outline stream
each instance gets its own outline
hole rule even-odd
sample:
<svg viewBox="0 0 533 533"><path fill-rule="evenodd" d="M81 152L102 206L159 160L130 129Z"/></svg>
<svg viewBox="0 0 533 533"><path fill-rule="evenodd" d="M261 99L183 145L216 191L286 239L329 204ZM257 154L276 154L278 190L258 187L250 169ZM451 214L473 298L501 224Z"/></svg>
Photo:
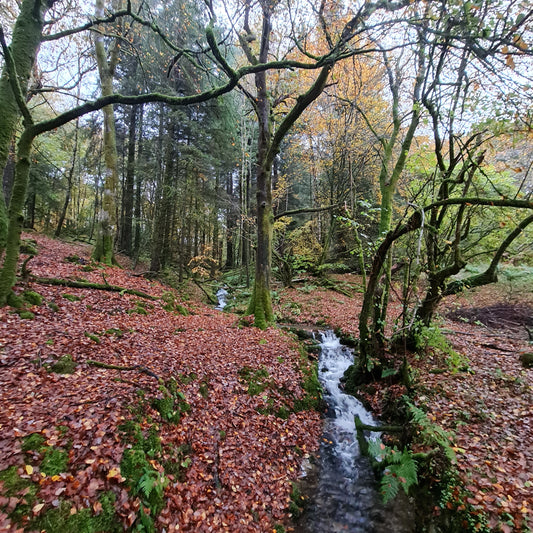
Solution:
<svg viewBox="0 0 533 533"><path fill-rule="evenodd" d="M215 308L215 309L220 310L224 310L227 304L227 299L229 295L228 291L224 288L222 287L217 291L216 295L217 301L218 299L218 304Z"/></svg>
<svg viewBox="0 0 533 533"><path fill-rule="evenodd" d="M400 497L385 506L382 502L373 471L367 459L360 455L353 416L358 415L363 423L375 425L375 421L359 400L343 392L340 386L340 380L346 370L353 362L353 352L341 344L338 337L331 331L322 333L319 363L319 379L322 385L324 398L328 406L317 464L306 471L302 483L302 489L309 499L308 505L295 530L299 533L335 533L339 532L362 533L380 533L386 531L393 533L411 533L414 529L414 510L406 497Z"/></svg>

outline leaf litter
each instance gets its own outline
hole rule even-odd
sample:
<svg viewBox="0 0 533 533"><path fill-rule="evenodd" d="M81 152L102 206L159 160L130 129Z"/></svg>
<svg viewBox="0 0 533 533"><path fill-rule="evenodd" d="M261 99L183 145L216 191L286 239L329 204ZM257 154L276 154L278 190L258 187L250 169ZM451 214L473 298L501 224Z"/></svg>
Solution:
<svg viewBox="0 0 533 533"><path fill-rule="evenodd" d="M237 327L237 316L219 312L196 302L180 301L192 314L184 316L164 310L161 301L139 302L139 296L96 290L53 286L29 281L25 287L42 295L46 303L30 307L36 318L24 321L9 308L0 309L0 401L3 406L0 416L0 471L15 466L20 477L37 484L36 505L21 521L23 527L34 517L67 500L75 513L87 507L100 512L99 497L107 490L116 495L115 509L125 528L139 517L140 500L132 493L120 471L121 458L126 445L118 428L133 416L140 397L153 398L161 396L158 380L147 373L96 367L87 360L123 367L144 367L164 381L174 376L190 408L177 423L165 423L148 404L139 422L146 429L151 420L157 423L165 451L186 446L191 452L182 476L171 476L164 492L164 506L155 523L159 531L269 531L278 523L286 523L292 482L299 476L303 456L317 449L321 425L319 414L313 411L291 412L286 419L274 415L275 410L303 396L301 366L311 364L303 360L292 337L274 327L265 331ZM38 242L40 252L29 264L33 276L73 279L132 288L159 297L168 289L125 269L98 266L89 270L89 248L32 235ZM56 475L47 475L39 469L40 452L21 450L24 439L33 434L42 435L46 445L68 451L68 468ZM270 387L263 395L251 396L238 372L244 367L267 369ZM0 484L0 529L15 531L22 526L12 523L7 512L25 503L23 491L9 498ZM49 372L50 366L68 355L76 365L72 374ZM152 459L155 469L162 471L163 467ZM141 307L147 314L131 311ZM79 261L63 260L74 255Z"/></svg>

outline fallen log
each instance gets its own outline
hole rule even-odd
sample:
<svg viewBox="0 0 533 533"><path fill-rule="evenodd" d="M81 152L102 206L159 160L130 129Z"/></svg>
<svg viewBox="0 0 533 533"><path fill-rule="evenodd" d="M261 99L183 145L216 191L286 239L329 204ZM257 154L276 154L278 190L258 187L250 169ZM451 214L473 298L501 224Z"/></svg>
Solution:
<svg viewBox="0 0 533 533"><path fill-rule="evenodd" d="M66 287L77 288L101 290L134 295L146 299L153 300L157 300L158 298L144 292L119 286L108 284L104 284L60 278L52 278L31 276L31 280L34 282L46 285L62 286Z"/></svg>

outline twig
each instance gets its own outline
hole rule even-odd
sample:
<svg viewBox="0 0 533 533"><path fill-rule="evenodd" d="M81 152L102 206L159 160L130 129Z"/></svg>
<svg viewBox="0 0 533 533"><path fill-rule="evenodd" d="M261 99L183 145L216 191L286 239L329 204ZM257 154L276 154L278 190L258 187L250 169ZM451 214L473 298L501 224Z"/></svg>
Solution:
<svg viewBox="0 0 533 533"><path fill-rule="evenodd" d="M147 368L140 365L125 366L115 365L104 363L99 361L91 360L85 360L86 364L102 368L123 371L138 371L142 373L146 374L158 380L160 380L159 376Z"/></svg>

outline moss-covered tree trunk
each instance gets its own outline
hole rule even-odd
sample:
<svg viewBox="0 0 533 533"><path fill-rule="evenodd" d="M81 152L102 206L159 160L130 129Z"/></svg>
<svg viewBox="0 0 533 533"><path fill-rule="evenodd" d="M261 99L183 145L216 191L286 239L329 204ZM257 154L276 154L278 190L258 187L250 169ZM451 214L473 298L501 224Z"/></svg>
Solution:
<svg viewBox="0 0 533 533"><path fill-rule="evenodd" d="M417 72L413 89L411 119L399 148L399 153L395 155L395 149L401 129L400 104L401 73L392 69L386 53L384 53L384 62L389 81L392 98L392 133L389 139L380 139L383 150L383 156L379 178L381 196L379 230L382 239L391 231L393 218L394 196L396 192L399 180L404 170L409 152L420 120L421 106L421 93L427 70L424 41L422 38L417 51ZM366 288L365 301L359 319L360 345L362 354L360 365L364 368L371 356L379 356L384 344L386 319L389 298L392 258L392 242L385 256L374 262L373 268L380 263L380 271L371 273L368 280L373 279L374 284L368 284ZM383 280L383 286L380 286L379 280ZM373 316L373 324L368 324Z"/></svg>
<svg viewBox="0 0 533 533"><path fill-rule="evenodd" d="M8 212L8 223L6 239L5 253L2 268L0 272L0 306L5 305L8 301L16 280L16 272L20 246L20 240L23 224L23 209L25 201L30 171L32 144L35 136L31 125L29 128L25 129L20 138L18 143L17 158L15 169L15 176L11 199Z"/></svg>
<svg viewBox="0 0 533 533"><path fill-rule="evenodd" d="M249 314L253 314L255 319L255 326L264 329L273 321L273 314L270 290L271 264L273 225L272 192L271 172L273 158L268 156L272 143L271 118L271 111L267 88L267 73L263 71L255 74L256 97L255 106L259 130L256 167L257 171L257 243L255 277L252 295L248 310ZM259 63L266 63L268 59L271 29L271 9L265 8L263 12L263 22L261 40L261 46L258 59Z"/></svg>
<svg viewBox="0 0 533 533"><path fill-rule="evenodd" d="M116 264L114 253L114 241L117 231L117 194L119 182L118 175L118 158L116 144L116 139L114 109L111 104L103 108L104 122L103 141L104 159L105 165L102 202L98 216L98 229L95 247L92 255L93 259L109 265ZM116 44L112 47L108 57L104 41L104 33L98 32L95 37L95 51L101 86L101 95L105 97L113 94L113 79L118 57L118 48ZM97 18L104 18L104 0L96 0L95 14Z"/></svg>
<svg viewBox="0 0 533 533"><path fill-rule="evenodd" d="M13 29L12 40L9 48L16 67L18 82L23 93L27 91L28 84L40 45L45 14L53 4L55 0L23 0L20 6L20 12ZM8 160L10 148L17 123L20 116L20 111L10 83L7 68L4 67L0 81L0 174L2 174ZM5 249L7 236L7 227L8 223L6 206L9 201L1 193L0 198L0 253Z"/></svg>

